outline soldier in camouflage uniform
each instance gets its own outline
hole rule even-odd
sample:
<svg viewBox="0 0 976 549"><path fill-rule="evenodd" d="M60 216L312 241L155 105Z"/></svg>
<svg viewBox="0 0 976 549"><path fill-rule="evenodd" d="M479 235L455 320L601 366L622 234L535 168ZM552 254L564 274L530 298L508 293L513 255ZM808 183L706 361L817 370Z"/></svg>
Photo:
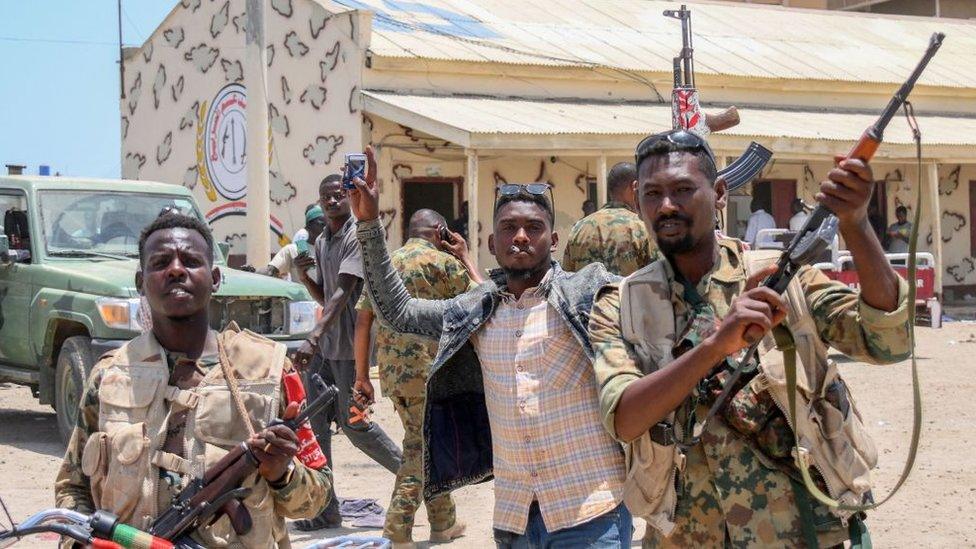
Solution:
<svg viewBox="0 0 976 549"><path fill-rule="evenodd" d="M608 172L607 182L610 201L599 210L577 222L572 228L562 264L565 270L574 272L591 263L600 262L612 273L626 276L650 263L655 256L654 246L642 221L636 212L635 192L633 185L636 179L636 169L632 163L622 162L613 166Z"/></svg>
<svg viewBox="0 0 976 549"><path fill-rule="evenodd" d="M80 412L55 484L55 506L87 513L99 508L118 514L121 520L143 529L172 503L172 498L195 476L231 446L245 441L260 463L257 476L244 481L253 491L243 502L253 516L252 532L237 537L226 518L200 528L193 536L207 547L290 547L284 518L312 517L326 504L331 480L330 469L312 470L296 459L299 442L294 432L282 425L261 430L249 439L239 414L226 416L237 421L205 421L202 415L221 416L217 411L230 406L227 400L212 400L209 395L224 391L197 392L197 387L224 389L225 382L220 364L220 345L226 352L228 370L249 383L239 388L252 422L296 415L299 407L271 394L285 391L281 376L293 369L287 359L271 350L280 345L250 332L241 332L233 325L220 335L209 329L208 307L212 291L219 286L220 270L213 266L213 241L208 227L195 218L174 214L160 217L144 230L140 242L140 267L135 284L148 301L153 319L152 329L104 356L95 366L85 385ZM197 439L214 426L229 440L218 443L215 438Z"/></svg>
<svg viewBox="0 0 976 549"><path fill-rule="evenodd" d="M375 345L382 393L391 400L404 426L403 461L397 473L391 502L387 511L383 535L394 543L394 547L411 547L414 518L422 499L423 472L422 465L422 433L425 405L426 374L436 354L437 341L395 332L381 324L376 330ZM447 226L445 219L433 210L418 210L410 219L408 242L391 254L391 262L412 296L427 299L448 299L464 293L473 283L481 280L467 253L466 241L458 234L452 233L450 242L441 241L440 228ZM361 405L371 403L373 399L373 387L368 377L370 337L374 314L365 291L357 305L356 346L357 377L354 387ZM462 534L465 526L456 521L455 506L449 493L426 502L432 532L431 541L447 541ZM446 253L438 250L442 245L465 263Z"/></svg>
<svg viewBox="0 0 976 549"><path fill-rule="evenodd" d="M766 269L746 280L741 241L716 237L713 229L716 208L724 199L724 182L716 180L714 160L706 143L669 133L645 139L638 148L640 210L661 251L669 298L673 306L676 341L685 346L668 365L640 364L635 349L622 335L619 284L608 285L596 298L588 329L596 352L595 366L605 427L619 440L629 444L675 411L674 424L678 430L705 416L714 397L719 366L785 318L783 298L757 284L772 271ZM840 544L849 537L840 520L812 498L812 519L804 523L793 486L799 475L788 458L793 436L780 410L771 405L765 435L773 440L741 435L721 413L709 421L700 441L687 448L684 468L679 474L674 531L667 537L649 526L644 547L699 547L804 546L812 525L820 546ZM909 350L907 284L891 269L865 215L873 184L870 168L862 161L845 160L831 171L817 198L839 216L841 231L863 279L877 281L858 292L828 279L816 269L804 267L797 277L821 338L834 348L857 360L887 364L907 357Z"/></svg>

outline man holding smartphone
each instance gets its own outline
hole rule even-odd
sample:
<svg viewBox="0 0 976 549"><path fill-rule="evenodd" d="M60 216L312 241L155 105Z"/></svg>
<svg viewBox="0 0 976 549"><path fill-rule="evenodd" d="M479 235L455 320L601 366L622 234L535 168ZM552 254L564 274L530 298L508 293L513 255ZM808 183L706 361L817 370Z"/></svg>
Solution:
<svg viewBox="0 0 976 549"><path fill-rule="evenodd" d="M305 284L310 293L324 308L321 319L295 355L295 364L310 374L320 372L324 378L331 376L340 392L336 400L338 424L351 442L375 461L395 475L403 458L400 449L377 424L371 423L352 398L355 369L353 345L355 318L355 305L362 291L363 279L361 252L355 234L356 219L351 215L347 194L342 185L343 177L337 173L324 178L319 186L320 205L325 214L326 226L315 243L316 252L317 284ZM332 497L328 507L314 519L295 523L298 529L306 531L342 525L336 497ZM320 414L311 420L313 429L330 464L332 463L330 422ZM313 386L309 386L308 399L315 398Z"/></svg>

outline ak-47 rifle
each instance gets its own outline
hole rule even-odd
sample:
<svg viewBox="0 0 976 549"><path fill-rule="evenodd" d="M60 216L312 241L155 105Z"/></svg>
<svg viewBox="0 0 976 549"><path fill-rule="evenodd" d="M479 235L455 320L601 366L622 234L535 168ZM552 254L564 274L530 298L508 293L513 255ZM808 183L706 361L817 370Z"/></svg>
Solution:
<svg viewBox="0 0 976 549"><path fill-rule="evenodd" d="M668 17L679 19L682 25L682 48L680 54L673 59L674 83L672 93L672 115L673 129L682 128L704 137L710 133L730 128L738 124L740 120L736 107L732 106L717 114L701 113L698 91L695 84L693 38L691 26L691 12L683 4L679 10L666 10L662 13ZM727 191L735 190L759 175L772 156L772 152L757 143L752 142L743 154L736 160L718 173L718 177L726 181Z"/></svg>
<svg viewBox="0 0 976 549"><path fill-rule="evenodd" d="M838 232L838 219L829 209L821 204L816 207L780 257L777 263L777 270L763 281L763 286L773 289L777 294L782 294L803 265L813 264L830 247ZM894 95L875 123L866 129L858 141L844 159L859 159L866 162L872 158L882 141L884 131L894 115L905 103L919 77L940 47L945 35L941 33L934 33L923 57L909 77ZM693 435L696 439L701 435L708 420L716 414L728 399L743 373L754 370L756 356L761 340L750 345L729 378L704 419L695 426ZM909 280L914 282L914 242L913 238L909 268ZM915 285L910 282L910 303L914 303ZM916 204L914 229L917 233L919 208Z"/></svg>
<svg viewBox="0 0 976 549"><path fill-rule="evenodd" d="M153 535L172 540L178 539L199 527L213 522L223 515L227 515L236 533L242 535L248 532L252 526L250 516L246 508L241 504L241 500L249 495L251 489L241 487L242 481L257 470L259 463L246 442L242 442L233 448L221 459L207 470L202 478L193 479L179 495L173 505L156 519L148 531ZM315 373L310 381L318 387L319 395L313 400L294 419L274 420L271 425L284 425L295 431L311 417L320 413L332 404L338 392L336 387L328 385Z"/></svg>

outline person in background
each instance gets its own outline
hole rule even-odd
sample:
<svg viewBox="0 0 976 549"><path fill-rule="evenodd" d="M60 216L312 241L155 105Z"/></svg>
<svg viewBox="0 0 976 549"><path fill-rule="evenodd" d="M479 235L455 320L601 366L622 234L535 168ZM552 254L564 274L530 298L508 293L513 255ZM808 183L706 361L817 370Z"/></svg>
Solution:
<svg viewBox="0 0 976 549"><path fill-rule="evenodd" d="M637 213L634 185L636 178L636 170L633 163L622 162L615 165L608 171L607 182L610 199L601 209L577 222L571 230L562 265L568 271L578 271L589 263L600 262L612 273L626 276L654 260L656 247L652 243L646 229Z"/></svg>
<svg viewBox="0 0 976 549"><path fill-rule="evenodd" d="M392 496L386 515L383 536L392 542L394 549L414 548L412 536L415 514L422 501L423 469L423 442L422 433L427 373L437 349L437 342L411 335L397 333L387 326L378 324L374 343L382 393L391 400L404 428L403 459L397 474ZM447 233L448 240L442 239L442 229L446 229L446 221L438 212L423 208L412 215L408 227L408 240L402 247L391 253L391 263L412 297L424 299L450 299L465 292L482 280L470 259L464 239L458 233ZM374 402L374 389L369 377L370 336L375 316L368 296L364 293L359 302L355 336L356 364L356 379L353 392L362 407ZM454 502L448 493L426 501L428 520L431 526L431 542L446 542L463 534L466 525L457 522ZM445 247L450 253L439 251Z"/></svg>
<svg viewBox="0 0 976 549"><path fill-rule="evenodd" d="M584 217L590 216L597 211L596 205L593 200L588 199L583 202L582 207L582 212Z"/></svg>
<svg viewBox="0 0 976 549"><path fill-rule="evenodd" d="M565 272L551 256L558 244L549 184L502 184L496 188L493 229L487 245L502 268L492 272L490 280L450 300L429 300L412 298L391 264L379 215L379 194L373 150L367 147L368 168L365 181L357 178L350 196L358 221L356 232L361 246L368 291L376 314L394 330L439 340L438 352L428 374L424 438L425 498L430 498L494 476L494 539L500 549L538 547L631 547L632 517L623 503L624 453L602 427L586 326L593 295L600 286L616 279L600 264L591 264L577 273Z"/></svg>
<svg viewBox="0 0 976 549"><path fill-rule="evenodd" d="M295 355L295 363L300 368L307 368L308 374L321 372L324 379L331 377L339 391L336 401L337 418L341 428L352 444L395 475L402 461L401 451L379 425L370 421L365 410L361 409L352 397L355 374L354 351L355 305L361 293L363 282L361 251L355 235L356 218L351 215L347 192L342 187L342 175L333 174L324 178L319 187L320 201L327 223L322 233L315 242L316 252L317 284L305 285L314 298L323 306L322 317ZM327 508L315 519L296 522L296 528L307 531L340 526L341 522L337 498L332 497ZM332 464L330 420L321 414L311 419L312 427L330 464ZM318 395L313 385L308 390L308 400L314 399Z"/></svg>
<svg viewBox="0 0 976 549"><path fill-rule="evenodd" d="M256 270L257 274L282 278L289 277L291 281L302 283L308 286L316 286L317 274L315 268L316 262L315 241L325 228L325 219L324 214L320 206L316 205L306 210L305 219L306 240L298 240L288 244L280 249L266 266Z"/></svg>
<svg viewBox="0 0 976 549"><path fill-rule="evenodd" d="M744 239L751 247L755 247L758 234L762 229L772 229L776 228L776 223L774 218L768 211L768 201L762 199L758 196L754 196L751 202L750 208L752 213L748 220L746 231Z"/></svg>
<svg viewBox="0 0 976 549"><path fill-rule="evenodd" d="M302 240L310 241L315 239L309 239L309 234L307 228L304 227L295 232L292 238L292 241L295 242ZM307 221L307 215L309 211L318 205L315 202L306 206L305 212Z"/></svg>
<svg viewBox="0 0 976 549"><path fill-rule="evenodd" d="M909 250L909 242L913 224L907 220L907 208L899 205L896 209L896 223L891 224L886 231L887 245L887 252L892 253L907 253Z"/></svg>
<svg viewBox="0 0 976 549"><path fill-rule="evenodd" d="M468 201L463 201L460 207L460 212L458 217L450 223L448 227L450 231L461 235L462 239L468 240L468 219L469 215L468 208Z"/></svg>
<svg viewBox="0 0 976 549"><path fill-rule="evenodd" d="M789 229L792 231L799 231L807 221L809 214L805 209L803 201L799 198L795 198L791 205L792 216L789 221Z"/></svg>

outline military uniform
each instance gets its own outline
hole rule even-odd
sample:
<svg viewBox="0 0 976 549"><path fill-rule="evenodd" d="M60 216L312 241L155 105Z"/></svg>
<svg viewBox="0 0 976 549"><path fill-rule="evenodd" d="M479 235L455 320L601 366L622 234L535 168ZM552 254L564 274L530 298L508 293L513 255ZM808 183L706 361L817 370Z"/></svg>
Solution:
<svg viewBox="0 0 976 549"><path fill-rule="evenodd" d="M198 477L231 447L247 438L247 430L231 402L215 348L196 361L164 350L149 331L104 356L93 368L83 391L79 416L55 483L56 506L84 512L105 509L118 515L122 521L143 529L172 504L173 498L193 477ZM193 536L208 547L291 547L283 518L314 517L325 504L331 484L331 471L308 469L295 458L295 468L283 485L273 485L255 473L243 483L253 491L244 501L253 518L252 532L238 538L225 518L199 529ZM292 369L281 345L233 326L217 337L222 341L255 430L259 430L285 411L281 376Z"/></svg>
<svg viewBox="0 0 976 549"><path fill-rule="evenodd" d="M374 339L382 393L391 399L405 429L403 445L403 461L397 473L395 485L384 528L384 536L393 541L401 542L410 541L416 511L421 501L423 480L422 465L422 432L425 404L425 387L427 372L436 354L437 341L394 332L386 326L379 325ZM411 238L400 248L391 254L391 262L412 296L425 299L449 299L467 291L472 283L464 267L451 255L437 250L429 241L419 238ZM455 507L449 493L426 502L432 531L443 531L455 524ZM356 308L371 311L371 305L365 292Z"/></svg>
<svg viewBox="0 0 976 549"><path fill-rule="evenodd" d="M574 272L591 263L600 262L612 273L626 276L649 264L656 256L656 249L640 217L625 204L620 202L608 202L603 208L579 221L573 226L564 255L562 266L565 270Z"/></svg>
<svg viewBox="0 0 976 549"><path fill-rule="evenodd" d="M725 546L804 546L804 532L791 480L799 475L774 454L784 452L788 458L792 443L764 445L761 437L747 437L729 426L721 413L709 422L700 442L688 450L678 484L678 505L674 513L675 530L666 538L650 527L644 543L646 547ZM860 300L857 292L828 278L816 269L805 267L796 275L821 338L851 358L876 363L892 362L903 358L908 354L907 311L907 284L899 278L899 305L894 312L880 311ZM708 336L729 310L736 296L744 290L746 278L740 241L719 238L715 266L695 287L707 307L695 309L669 263L664 264L679 341L696 343ZM614 424L616 406L626 386L643 375L633 348L621 337L619 286L611 284L599 294L590 317L589 330L596 353L595 366L605 427L616 436ZM705 417L715 394L715 378L706 378L676 411L675 426L690 426L695 419ZM840 543L848 537L845 526L826 507L810 498L819 545L828 546ZM774 408L765 433L791 435L781 412Z"/></svg>

